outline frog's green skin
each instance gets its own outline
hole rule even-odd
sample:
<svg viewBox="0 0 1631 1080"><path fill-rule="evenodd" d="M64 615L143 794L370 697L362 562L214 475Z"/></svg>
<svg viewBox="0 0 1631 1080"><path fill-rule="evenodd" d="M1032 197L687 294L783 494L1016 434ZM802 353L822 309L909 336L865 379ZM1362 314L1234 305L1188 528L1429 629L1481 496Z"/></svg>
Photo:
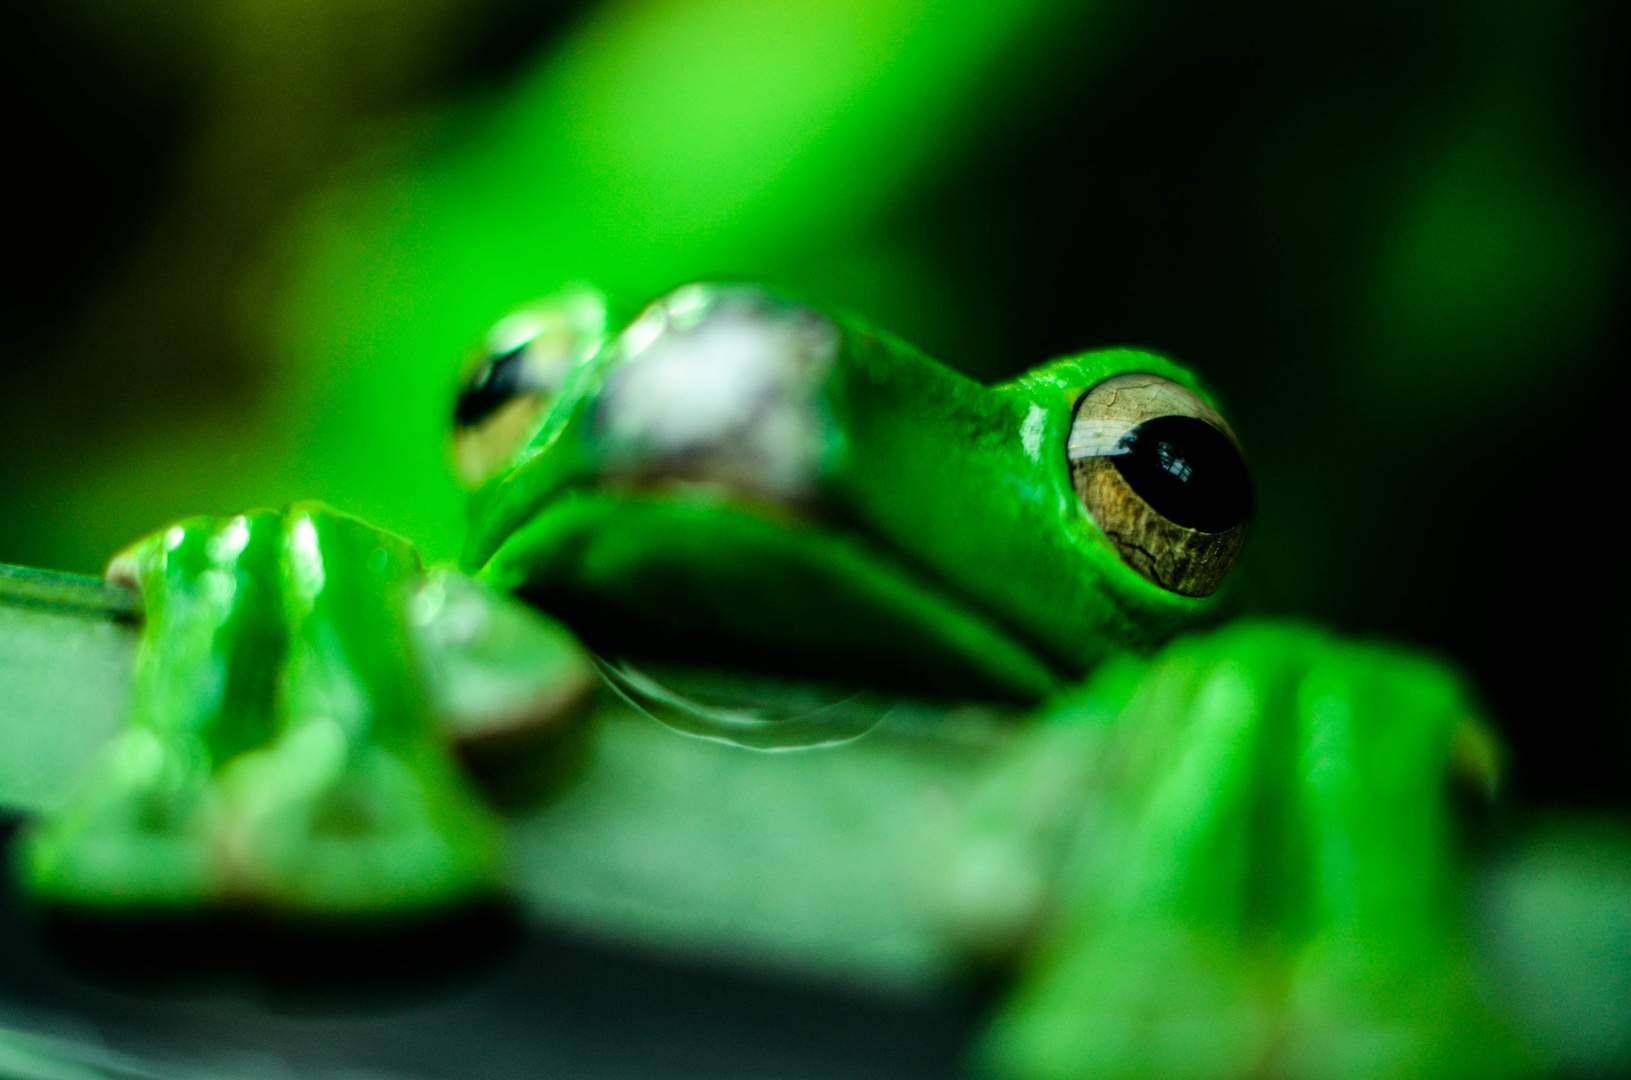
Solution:
<svg viewBox="0 0 1631 1080"><path fill-rule="evenodd" d="M1060 360L996 388L975 384L894 339L743 289L690 286L665 298L572 368L532 436L474 497L466 569L559 615L607 653L656 654L1035 705L1035 717L969 820L962 871L985 921L1013 895L1049 893L1046 919L1031 901L1010 903L1019 975L983 1046L990 1067L1018 1076L1494 1076L1527 1073L1530 1063L1480 1003L1461 948L1459 883L1446 781L1456 770L1490 784L1492 752L1461 680L1438 664L1390 647L1349 643L1307 626L1250 620L1222 624L1228 592L1197 600L1161 589L1125 564L1074 493L1064 449L1076 401L1097 382L1125 372L1153 372L1208 397L1189 371L1149 353L1121 349ZM405 543L317 506L180 525L139 545L118 564L145 587L149 613L131 727L99 781L73 808L31 834L29 882L47 900L104 907L248 902L315 912L399 910L447 903L499 885L495 821L443 752L405 641L401 611L418 565ZM1095 793L1068 837L1032 835L1026 808ZM1044 843L1070 851L1055 881L1031 882L1010 853ZM765 393L713 407L758 378ZM771 369L755 366L753 348L776 354ZM713 397L685 389L718 378Z"/></svg>
<svg viewBox="0 0 1631 1080"><path fill-rule="evenodd" d="M142 541L116 564L144 589L147 613L131 722L92 789L31 840L31 883L44 898L103 907L185 907L237 898L292 909L340 913L421 908L492 888L497 884L498 822L445 752L421 678L412 665L403 610L420 562L407 542L316 505L297 505L285 513L253 512L228 520L192 519Z"/></svg>
<svg viewBox="0 0 1631 1080"><path fill-rule="evenodd" d="M1198 390L1192 375L1161 357L1126 349L1058 361L1001 387L983 387L889 337L819 321L806 335L833 334L830 366L812 360L788 395L808 423L811 446L794 463L711 462L702 437L664 455L664 413L690 407L660 397L661 377L649 376L654 400L638 399L629 353L653 335L672 333L697 303L712 303L727 319L737 306L728 290L699 299L680 291L576 371L520 465L477 493L465 561L493 582L524 593L555 594L550 609L583 606L592 622L634 618L665 638L706 628L729 634L737 648L757 647L843 675L915 681L943 692L970 691L1036 700L1119 652L1148 649L1216 613L1218 599L1196 600L1166 591L1130 571L1079 504L1062 453L1076 400L1097 381L1126 371L1151 371ZM676 495L653 490L664 481L707 483ZM771 308L762 318L795 321ZM752 293L740 305L757 311Z"/></svg>

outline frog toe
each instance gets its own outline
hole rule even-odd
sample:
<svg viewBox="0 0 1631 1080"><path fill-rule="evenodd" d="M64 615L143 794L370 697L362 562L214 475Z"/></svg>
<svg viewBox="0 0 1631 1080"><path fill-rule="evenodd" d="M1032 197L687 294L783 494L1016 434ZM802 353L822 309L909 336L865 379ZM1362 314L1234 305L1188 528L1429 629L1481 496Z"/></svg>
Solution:
<svg viewBox="0 0 1631 1080"><path fill-rule="evenodd" d="M1286 999L1285 1035L1277 1052L1284 1074L1308 1077L1431 1077L1485 1080L1536 1075L1542 1071L1515 1034L1481 996L1467 957L1448 940L1401 950L1398 943L1355 940L1346 935L1330 935L1307 946L1291 974Z"/></svg>
<svg viewBox="0 0 1631 1080"><path fill-rule="evenodd" d="M1042 962L1026 979L988 1031L980 1050L988 1072L1007 1077L1113 1080L1140 1077L1206 1078L1212 1080L1258 1075L1274 1040L1274 1010L1250 958L1225 938L1199 935L1164 919L1123 924L1086 935Z"/></svg>
<svg viewBox="0 0 1631 1080"><path fill-rule="evenodd" d="M224 862L231 892L243 903L318 916L426 913L490 896L499 886L499 836L496 821L472 796L444 758L433 752L398 751L375 745L340 749L314 725L300 735L236 763L223 780L231 808L223 837Z"/></svg>
<svg viewBox="0 0 1631 1080"><path fill-rule="evenodd" d="M135 730L122 738L95 782L63 812L35 826L27 834L20 852L24 877L35 900L46 905L110 911L190 908L209 901L220 893L220 880L213 842L221 816L217 794L187 755L162 744L145 731Z"/></svg>

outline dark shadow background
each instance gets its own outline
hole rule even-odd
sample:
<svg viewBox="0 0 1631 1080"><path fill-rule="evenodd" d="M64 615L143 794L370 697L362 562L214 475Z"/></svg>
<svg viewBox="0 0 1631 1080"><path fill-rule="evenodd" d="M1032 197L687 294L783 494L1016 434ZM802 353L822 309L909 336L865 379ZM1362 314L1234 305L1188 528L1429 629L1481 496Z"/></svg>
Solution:
<svg viewBox="0 0 1631 1080"><path fill-rule="evenodd" d="M105 961L65 965L63 951L48 949L28 904L0 882L0 1017L79 1046L78 1069L63 1064L45 1074L149 1080L174 1068L184 1077L215 1076L420 1077L438 1080L509 1080L516 1077L840 1077L900 1080L954 1076L980 1013L977 994L898 999L787 977L638 952L532 927L501 950L481 950L473 960L443 966L433 982L396 972L380 978L316 961L310 979L246 981L242 974L197 967L185 977L138 981ZM413 962L441 950L433 938L412 941ZM14 822L0 820L0 851L8 855Z"/></svg>

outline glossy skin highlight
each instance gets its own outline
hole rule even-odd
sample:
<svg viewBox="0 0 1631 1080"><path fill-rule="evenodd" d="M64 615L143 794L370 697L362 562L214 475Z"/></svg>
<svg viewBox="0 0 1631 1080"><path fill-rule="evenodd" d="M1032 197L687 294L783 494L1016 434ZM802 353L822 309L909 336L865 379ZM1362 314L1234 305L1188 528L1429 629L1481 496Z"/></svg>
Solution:
<svg viewBox="0 0 1631 1080"><path fill-rule="evenodd" d="M129 725L90 791L61 815L32 833L27 851L30 884L46 900L90 908L174 911L230 903L325 915L411 911L493 891L499 884L498 822L448 755L408 645L404 606L422 567L407 542L315 504L297 504L282 514L260 510L228 519L191 519L143 541L116 560L115 569L142 586L148 608Z"/></svg>

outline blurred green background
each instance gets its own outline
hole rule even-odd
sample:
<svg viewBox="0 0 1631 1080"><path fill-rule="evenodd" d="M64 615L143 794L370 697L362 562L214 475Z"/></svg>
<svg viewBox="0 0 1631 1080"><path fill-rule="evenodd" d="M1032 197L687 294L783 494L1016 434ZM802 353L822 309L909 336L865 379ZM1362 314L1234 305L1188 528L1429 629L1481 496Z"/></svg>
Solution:
<svg viewBox="0 0 1631 1080"><path fill-rule="evenodd" d="M1625 493L1626 204L1624 6L1600 0L1448 0L1350 5L1029 0L646 0L553 4L513 0L7 0L0 18L0 73L11 188L3 241L0 560L94 572L122 543L175 517L316 496L409 535L435 558L457 551L462 505L446 466L445 425L457 372L487 325L516 303L578 276L644 295L700 276L765 279L831 308L860 312L980 378L998 379L1058 354L1120 343L1164 350L1196 366L1225 394L1259 483L1260 519L1247 556L1254 605L1424 642L1459 659L1481 682L1514 747L1519 786L1529 796L1581 805L1631 805L1624 535L1612 522Z"/></svg>

